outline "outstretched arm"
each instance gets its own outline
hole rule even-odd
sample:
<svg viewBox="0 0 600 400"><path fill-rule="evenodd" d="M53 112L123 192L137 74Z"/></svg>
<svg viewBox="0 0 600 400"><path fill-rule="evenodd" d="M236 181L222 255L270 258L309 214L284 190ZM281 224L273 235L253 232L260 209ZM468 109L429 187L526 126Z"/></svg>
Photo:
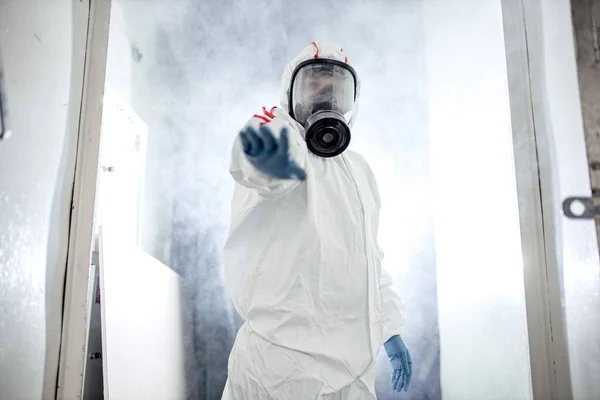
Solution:
<svg viewBox="0 0 600 400"><path fill-rule="evenodd" d="M237 183L247 188L255 190L263 197L277 197L290 192L306 177L305 170L307 151L300 135L281 118L273 118L267 122L256 115L246 125L235 139L232 152L230 172Z"/></svg>

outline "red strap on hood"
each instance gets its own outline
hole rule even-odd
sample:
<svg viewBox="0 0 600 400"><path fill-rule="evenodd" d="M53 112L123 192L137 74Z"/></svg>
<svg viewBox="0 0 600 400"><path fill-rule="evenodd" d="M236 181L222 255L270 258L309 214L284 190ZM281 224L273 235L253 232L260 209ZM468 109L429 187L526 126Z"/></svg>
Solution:
<svg viewBox="0 0 600 400"><path fill-rule="evenodd" d="M315 47L316 51L315 52L314 59L318 59L319 57L319 49L317 44L314 41L310 43Z"/></svg>

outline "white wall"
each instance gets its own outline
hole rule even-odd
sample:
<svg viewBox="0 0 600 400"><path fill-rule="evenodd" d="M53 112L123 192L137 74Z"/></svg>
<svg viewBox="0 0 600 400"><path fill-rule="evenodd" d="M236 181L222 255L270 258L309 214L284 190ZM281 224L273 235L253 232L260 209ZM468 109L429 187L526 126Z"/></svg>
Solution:
<svg viewBox="0 0 600 400"><path fill-rule="evenodd" d="M102 352L104 397L111 400L135 400L139 399L182 400L186 398L185 357L180 277L171 269L139 248L124 235L119 225L109 222L99 228L102 337Z"/></svg>
<svg viewBox="0 0 600 400"><path fill-rule="evenodd" d="M66 260L71 194L73 182L77 127L86 30L86 24L87 2L68 0L34 0L22 1L0 0L0 51L2 55L7 88L6 99L13 136L5 142L0 142L0 400L54 398L60 337L64 273Z"/></svg>
<svg viewBox="0 0 600 400"><path fill-rule="evenodd" d="M425 0L423 9L428 77L430 143L437 275L442 394L444 399L531 399L529 354L518 208L501 3L500 0Z"/></svg>

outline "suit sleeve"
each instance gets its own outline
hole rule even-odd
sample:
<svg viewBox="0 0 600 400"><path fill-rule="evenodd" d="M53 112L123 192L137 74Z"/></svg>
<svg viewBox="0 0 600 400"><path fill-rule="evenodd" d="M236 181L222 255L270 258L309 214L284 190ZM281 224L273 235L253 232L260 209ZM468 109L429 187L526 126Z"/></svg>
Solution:
<svg viewBox="0 0 600 400"><path fill-rule="evenodd" d="M399 295L393 288L394 282L392 277L386 270L384 264L384 253L377 242L377 256L381 265L379 277L379 290L381 302L384 339L385 342L392 336L401 334L405 325L405 318L404 307ZM365 160L365 167L371 183L371 189L375 198L376 215L373 234L377 236L379 227L379 216L381 204L380 196L376 179L369 165Z"/></svg>
<svg viewBox="0 0 600 400"><path fill-rule="evenodd" d="M384 341L387 341L392 336L401 334L405 325L405 318L404 307L399 295L397 293L393 288L393 279L382 265L380 275L380 280L379 287L382 305L383 317L383 323ZM383 252L379 249L381 259L383 259Z"/></svg>

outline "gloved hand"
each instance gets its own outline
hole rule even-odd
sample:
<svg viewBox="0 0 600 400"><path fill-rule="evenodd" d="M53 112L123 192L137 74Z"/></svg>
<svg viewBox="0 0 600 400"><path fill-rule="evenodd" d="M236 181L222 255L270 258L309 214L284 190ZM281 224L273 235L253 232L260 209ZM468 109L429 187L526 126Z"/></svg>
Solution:
<svg viewBox="0 0 600 400"><path fill-rule="evenodd" d="M403 389L408 392L412 374L412 362L410 354L402 339L399 335L395 335L386 342L384 343L384 347L392 364L393 369L392 378L392 389L399 392Z"/></svg>
<svg viewBox="0 0 600 400"><path fill-rule="evenodd" d="M282 127L280 138L275 138L269 128L265 125L262 125L257 133L251 126L240 132L240 137L244 152L247 158L253 166L263 173L270 176L281 179L293 179L306 180L306 172L296 164L290 155L287 129Z"/></svg>

